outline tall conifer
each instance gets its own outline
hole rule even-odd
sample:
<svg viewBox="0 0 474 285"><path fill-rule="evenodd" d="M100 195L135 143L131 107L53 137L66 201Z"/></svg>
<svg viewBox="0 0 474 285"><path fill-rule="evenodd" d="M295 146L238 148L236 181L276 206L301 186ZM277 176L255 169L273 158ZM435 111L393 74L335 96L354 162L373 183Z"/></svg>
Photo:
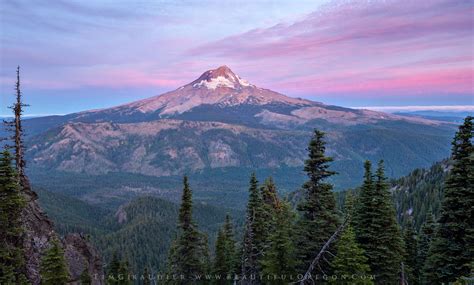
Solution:
<svg viewBox="0 0 474 285"><path fill-rule="evenodd" d="M221 276L221 279L215 281L219 284L225 284L229 283L226 276L231 276L231 279L236 272L237 266L237 261L235 241L234 237L233 226L229 215L226 215L226 219L223 227L219 230L216 242L215 258L214 261L213 273Z"/></svg>
<svg viewBox="0 0 474 285"><path fill-rule="evenodd" d="M296 250L293 240L295 224L294 226L295 215L290 206L287 202L279 201L273 215L271 218L272 220L273 228L268 237L267 242L267 248L264 255L261 260L262 268L262 272L264 283L269 284L287 284L294 280L296 273Z"/></svg>
<svg viewBox="0 0 474 285"><path fill-rule="evenodd" d="M474 259L474 174L474 150L472 142L473 138L473 117L468 116L460 127L453 140L452 145L452 154L453 166L449 175L445 183L445 191L439 220L437 229L429 251L429 255L424 272L428 282L435 284L453 282L459 277L464 276L469 274L471 269L471 263Z"/></svg>
<svg viewBox="0 0 474 285"><path fill-rule="evenodd" d="M151 283L151 279L152 281L151 275L147 266L145 266L143 274L143 285L150 285Z"/></svg>
<svg viewBox="0 0 474 285"><path fill-rule="evenodd" d="M8 138L13 140L13 146L11 146L14 150L15 167L17 171L18 178L23 178L26 164L24 157L24 141L23 143L24 132L22 124L22 116L24 111L24 107L29 106L23 103L22 98L21 86L20 81L20 68L18 65L16 72L15 95L15 103L10 107L13 111L14 117L12 121L3 121L8 130L14 133ZM17 179L21 182L23 179Z"/></svg>
<svg viewBox="0 0 474 285"><path fill-rule="evenodd" d="M418 257L418 242L416 234L412 220L409 220L405 226L403 237L405 246L405 255L404 259L405 269L405 275L407 280L409 284L419 284L419 278L418 278L420 274L419 270Z"/></svg>
<svg viewBox="0 0 474 285"><path fill-rule="evenodd" d="M367 263L367 258L365 257L363 249L357 244L354 232L351 225L348 225L337 242L335 248L337 253L336 256L332 262L332 276L336 277L329 283L336 284L343 284L347 285L352 284L368 285L373 284L370 275L370 269Z"/></svg>
<svg viewBox="0 0 474 285"><path fill-rule="evenodd" d="M301 215L298 223L297 250L297 259L301 262L300 271L306 270L312 260L329 238L336 230L339 222L336 210L335 198L332 192L332 185L325 180L336 173L328 169L333 159L325 155L326 145L323 132L315 130L308 147L308 159L306 160L304 169L310 179L303 185L304 195L304 200L299 204L297 208Z"/></svg>
<svg viewBox="0 0 474 285"><path fill-rule="evenodd" d="M197 227L193 221L192 216L192 191L189 185L187 176L185 176L183 180L183 190L181 206L179 211L178 230L178 234L170 249L168 261L168 273L173 275L184 276L185 279L176 282L180 284L192 284L197 276L201 276L206 273L207 273L209 265L209 254L207 244L207 236L198 231Z"/></svg>
<svg viewBox="0 0 474 285"><path fill-rule="evenodd" d="M249 193L249 198L247 206L245 229L242 247L242 251L241 274L248 277L259 275L259 264L258 260L261 255L262 238L264 234L262 225L262 207L263 203L261 194L258 188L258 182L255 173L252 173L250 180ZM256 281L248 280L248 284L256 283Z"/></svg>
<svg viewBox="0 0 474 285"><path fill-rule="evenodd" d="M63 250L56 238L52 243L49 249L47 249L41 261L40 267L41 283L43 285L58 285L67 284L69 278L69 274L67 270L64 254Z"/></svg>
<svg viewBox="0 0 474 285"><path fill-rule="evenodd" d="M424 223L421 228L418 250L417 263L419 267L420 271L419 277L418 279L421 284L430 284L425 280L424 275L425 275L424 270L428 255L430 245L433 239L436 225L435 225L432 213L430 212L427 216Z"/></svg>
<svg viewBox="0 0 474 285"><path fill-rule="evenodd" d="M364 165L365 171L364 178L364 182L357 200L357 205L355 209L354 222L356 233L356 237L359 244L364 250L372 273L376 276L375 284L394 284L399 282L400 276L399 276L404 249L401 234L395 218L395 212L384 173L383 162L379 162L375 177L375 182L371 170L371 163L367 160Z"/></svg>
<svg viewBox="0 0 474 285"><path fill-rule="evenodd" d="M0 284L11 284L15 283L20 284L27 280L21 270L24 268L24 260L21 239L23 229L21 225L21 212L25 204L24 198L20 192L20 186L18 182L16 172L12 166L12 159L9 151L5 149L1 154L0 161L0 222L1 226L0 237Z"/></svg>

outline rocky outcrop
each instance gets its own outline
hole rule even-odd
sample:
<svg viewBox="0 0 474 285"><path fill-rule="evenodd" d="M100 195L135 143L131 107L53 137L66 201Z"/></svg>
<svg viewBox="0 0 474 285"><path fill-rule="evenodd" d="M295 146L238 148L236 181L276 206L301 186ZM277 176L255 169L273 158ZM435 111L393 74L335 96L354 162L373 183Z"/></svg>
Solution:
<svg viewBox="0 0 474 285"><path fill-rule="evenodd" d="M76 233L67 235L63 241L65 252L66 261L68 265L70 276L71 276L72 284L80 284L78 282L83 271L87 270L91 278L93 284L103 284L102 279L103 273L102 260L97 250L81 235Z"/></svg>
<svg viewBox="0 0 474 285"><path fill-rule="evenodd" d="M54 239L58 239L62 241L66 260L71 279L71 284L78 284L79 277L86 268L93 281L93 284L99 285L104 283L100 278L103 274L102 263L99 253L89 244L85 238L80 235L76 234L69 235L62 239L55 233L52 222L42 210L37 201L37 195L31 188L28 179L22 179L24 197L27 202L22 214L22 219L24 227L23 243L26 263L26 275L32 284L40 284L40 264L42 255Z"/></svg>

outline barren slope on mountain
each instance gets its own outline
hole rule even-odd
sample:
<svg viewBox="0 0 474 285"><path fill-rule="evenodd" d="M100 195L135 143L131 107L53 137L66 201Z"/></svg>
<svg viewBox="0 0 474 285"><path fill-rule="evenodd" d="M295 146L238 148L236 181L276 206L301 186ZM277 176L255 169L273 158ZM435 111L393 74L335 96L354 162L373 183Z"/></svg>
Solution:
<svg viewBox="0 0 474 285"><path fill-rule="evenodd" d="M360 179L362 162L366 159L386 161L388 173L392 176L401 176L418 167L425 167L449 155L449 141L454 129L452 124L412 117L400 116L366 110L355 110L286 96L267 89L260 88L242 79L225 66L205 72L197 79L173 91L157 96L108 109L87 111L60 117L39 118L26 121L31 134L28 140L30 145L28 156L33 169L92 174L131 173L160 177L179 175L186 173L203 173L212 169L236 168L244 172L249 172L253 169L301 168L305 155L305 149L314 127L327 132L328 153L335 158L334 167L340 174L337 182L345 186L355 185Z"/></svg>

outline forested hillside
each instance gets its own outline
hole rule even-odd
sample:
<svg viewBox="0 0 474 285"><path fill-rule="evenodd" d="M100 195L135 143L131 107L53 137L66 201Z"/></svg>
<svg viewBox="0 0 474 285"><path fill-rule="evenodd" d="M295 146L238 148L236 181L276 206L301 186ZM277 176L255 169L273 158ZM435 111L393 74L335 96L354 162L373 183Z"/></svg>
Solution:
<svg viewBox="0 0 474 285"><path fill-rule="evenodd" d="M444 182L449 172L451 163L447 160L443 161L435 164L428 169L417 169L408 175L396 180L391 181L392 188L391 189L394 201L396 206L399 223L403 226L411 219L416 229L419 230L430 214L438 219L441 208L441 202L443 198L444 188Z"/></svg>
<svg viewBox="0 0 474 285"><path fill-rule="evenodd" d="M40 198L41 205L54 222L55 229L62 234L76 232L88 235L101 252L106 261L110 261L114 253L118 253L119 257L126 259L133 271L140 272L147 266L159 270L164 270L164 264L173 237L176 233L176 228L178 205L169 201L153 197L141 197L121 206L117 209L113 210L92 205L77 199L60 194L46 191L41 189L36 189ZM194 214L197 223L209 237L210 246L214 244L219 227L223 224L225 215L230 214L237 223L238 228L242 228L243 218L243 212L210 206L203 203L196 203Z"/></svg>

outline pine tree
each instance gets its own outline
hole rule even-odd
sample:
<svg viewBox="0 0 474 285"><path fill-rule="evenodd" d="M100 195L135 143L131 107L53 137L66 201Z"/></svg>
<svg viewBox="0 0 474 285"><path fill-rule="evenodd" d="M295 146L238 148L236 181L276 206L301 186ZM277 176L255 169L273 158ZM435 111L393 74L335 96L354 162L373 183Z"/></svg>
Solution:
<svg viewBox="0 0 474 285"><path fill-rule="evenodd" d="M183 284L188 284L193 283L193 279L198 275L202 275L206 273L209 267L209 255L207 241L207 236L198 231L197 227L193 221L192 216L192 191L189 185L187 176L185 176L183 182L184 186L183 190L181 206L179 211L178 230L178 234L170 249L168 261L168 268L169 274L178 276L183 275L186 280L179 280L178 283Z"/></svg>
<svg viewBox="0 0 474 285"><path fill-rule="evenodd" d="M151 275L147 266L144 269L144 271L142 275L143 275L143 285L150 285L151 283Z"/></svg>
<svg viewBox="0 0 474 285"><path fill-rule="evenodd" d="M5 149L2 153L0 159L0 222L2 230L0 232L0 284L21 284L27 280L21 270L24 268L24 260L22 246L20 237L23 231L21 224L21 212L25 204L24 198L20 192L20 187L17 179L17 175L12 166L12 159L9 152Z"/></svg>
<svg viewBox="0 0 474 285"><path fill-rule="evenodd" d="M297 208L301 215L298 224L297 258L301 262L300 267L301 271L306 270L314 257L329 238L336 230L339 223L336 207L335 198L332 192L332 185L326 182L326 179L335 174L335 172L329 170L329 163L334 160L330 157L325 156L325 148L324 133L319 131L315 130L314 135L309 144L308 151L309 152L304 169L310 179L303 186L305 196L303 202L299 204Z"/></svg>
<svg viewBox="0 0 474 285"><path fill-rule="evenodd" d="M419 278L420 271L419 273L418 254L418 243L413 223L410 219L405 226L404 234L405 254L404 260L406 276L409 284L419 284Z"/></svg>
<svg viewBox="0 0 474 285"><path fill-rule="evenodd" d="M445 190L440 217L438 221L438 227L431 245L424 274L428 281L434 284L443 283L447 283L455 281L458 277L467 275L470 271L470 264L474 258L474 185L474 149L472 144L473 136L473 117L468 116L459 128L452 143L452 154L453 166L449 175L445 183Z"/></svg>
<svg viewBox="0 0 474 285"><path fill-rule="evenodd" d="M336 256L332 262L332 269L333 271L332 276L336 276L338 278L330 280L332 284L365 284L363 285L373 284L373 281L369 278L370 274L370 269L367 263L367 258L365 257L363 249L357 244L352 226L348 225L337 242L336 245Z"/></svg>
<svg viewBox="0 0 474 285"><path fill-rule="evenodd" d="M214 264L214 268L213 273L216 275L220 275L222 279L216 281L217 284L225 284L229 283L226 276L231 276L231 280L236 272L237 266L237 260L235 243L233 230L233 226L229 215L226 215L226 219L223 227L219 230L216 242L216 246Z"/></svg>
<svg viewBox="0 0 474 285"><path fill-rule="evenodd" d="M430 245L434 236L435 229L435 225L432 213L428 214L424 224L422 225L419 241L418 253L417 262L420 270L419 281L422 284L429 284L425 279L423 270L425 266L428 255Z"/></svg>
<svg viewBox="0 0 474 285"><path fill-rule="evenodd" d="M234 230L234 228L230 215L226 215L225 223L223 227L223 231L225 238L226 236L226 241L225 252L227 257L226 260L226 265L228 269L230 274L232 274L236 273L237 268L238 264L237 251Z"/></svg>
<svg viewBox="0 0 474 285"><path fill-rule="evenodd" d="M88 285L92 284L92 280L89 274L87 267L83 270L83 271L80 276L80 284L83 285Z"/></svg>
<svg viewBox="0 0 474 285"><path fill-rule="evenodd" d="M129 265L128 261L125 261L121 262L119 267L118 274L119 277L116 284L119 285L132 285L132 281L130 277L129 278L130 272Z"/></svg>
<svg viewBox="0 0 474 285"><path fill-rule="evenodd" d="M41 261L40 267L41 283L43 285L59 285L68 283L69 275L66 266L63 249L61 247L58 241L55 238L52 242L51 246L45 253Z"/></svg>
<svg viewBox="0 0 474 285"><path fill-rule="evenodd" d="M364 249L372 274L376 276L375 284L395 284L399 279L399 274L404 250L402 237L395 216L395 212L384 173L383 162L379 162L375 182L371 170L371 163L366 161L364 167L365 168L364 181L357 202L354 215L354 221L357 243Z"/></svg>
<svg viewBox="0 0 474 285"><path fill-rule="evenodd" d="M354 191L348 190L346 193L345 197L344 210L344 214L349 217L352 222L354 216L355 198L353 192Z"/></svg>
<svg viewBox="0 0 474 285"><path fill-rule="evenodd" d="M268 177L270 178L266 179L264 184L261 188L261 192L262 200L264 204L269 206L273 209L275 209L279 207L280 200L279 200L275 183L274 182L272 177Z"/></svg>
<svg viewBox="0 0 474 285"><path fill-rule="evenodd" d="M275 218L280 214L282 205L277 193L277 189L272 177L268 177L265 181L260 190L262 200L261 209L258 213L261 214L256 216L255 223L255 228L257 228L261 234L256 237L257 242L256 242L259 254L259 258L258 263L259 269L262 269L262 262L271 246L271 236L277 229L279 220Z"/></svg>
<svg viewBox="0 0 474 285"><path fill-rule="evenodd" d="M117 284L117 280L119 279L120 261L119 257L117 252L114 252L111 260L108 266L106 281L107 281L107 284Z"/></svg>
<svg viewBox="0 0 474 285"><path fill-rule="evenodd" d="M258 260L261 255L262 236L264 235L261 221L262 213L262 205L263 203L261 194L258 188L258 182L255 173L252 173L250 180L249 193L249 198L247 206L244 237L242 245L242 251L241 274L249 277L259 275L259 264ZM248 284L252 284L251 280Z"/></svg>
<svg viewBox="0 0 474 285"><path fill-rule="evenodd" d="M22 95L20 81L20 68L18 65L16 72L17 79L15 86L15 103L10 107L13 111L14 115L14 119L11 121L4 121L5 125L9 131L14 132L10 138L14 141L13 149L14 147L15 165L17 170L18 180L21 184L26 173L24 173L26 165L24 158L24 144L23 140L24 132L22 124L22 119L23 111L24 107L29 106L22 102Z"/></svg>
<svg viewBox="0 0 474 285"><path fill-rule="evenodd" d="M268 238L267 243L268 248L261 260L262 272L264 283L273 284L287 284L294 280L290 279L296 277L296 250L292 238L294 234L294 226L295 214L293 213L289 204L285 202L278 201L278 205L272 218L274 227ZM274 280L273 276L278 276L278 278ZM266 277L272 277L269 279Z"/></svg>

